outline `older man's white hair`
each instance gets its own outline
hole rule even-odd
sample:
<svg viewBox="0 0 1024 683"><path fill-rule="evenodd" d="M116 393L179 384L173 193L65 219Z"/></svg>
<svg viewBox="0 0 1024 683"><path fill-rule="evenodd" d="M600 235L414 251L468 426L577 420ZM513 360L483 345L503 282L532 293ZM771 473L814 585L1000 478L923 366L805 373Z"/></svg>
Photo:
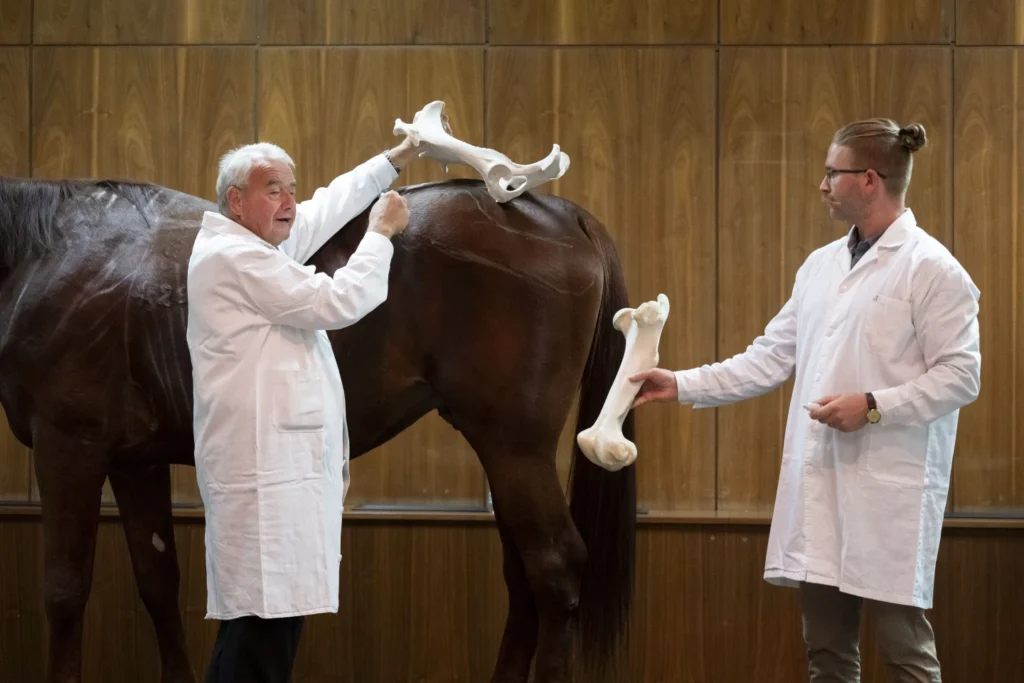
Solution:
<svg viewBox="0 0 1024 683"><path fill-rule="evenodd" d="M259 167L267 166L272 162L285 162L293 171L295 166L290 156L280 147L271 143L262 142L245 145L228 152L220 160L216 188L219 211L224 215L230 217L231 211L228 202L228 192L231 187L246 188L251 171Z"/></svg>

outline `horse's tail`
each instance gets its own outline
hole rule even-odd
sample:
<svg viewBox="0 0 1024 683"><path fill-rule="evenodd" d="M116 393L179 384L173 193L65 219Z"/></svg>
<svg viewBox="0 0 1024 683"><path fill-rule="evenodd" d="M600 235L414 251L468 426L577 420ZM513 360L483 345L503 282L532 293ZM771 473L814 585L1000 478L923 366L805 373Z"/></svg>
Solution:
<svg viewBox="0 0 1024 683"><path fill-rule="evenodd" d="M636 489L635 472L633 465L614 472L604 470L588 460L574 440L570 480L572 518L587 548L587 560L581 584L579 603L580 664L597 679L613 672L621 662L619 655L627 643L635 557ZM580 224L594 242L604 262L604 288L590 352L582 379L575 435L594 424L604 404L624 355L626 338L612 326L613 315L620 309L629 306L627 289L615 246L603 226L586 212L581 212ZM634 416L630 410L622 426L623 436L634 440Z"/></svg>

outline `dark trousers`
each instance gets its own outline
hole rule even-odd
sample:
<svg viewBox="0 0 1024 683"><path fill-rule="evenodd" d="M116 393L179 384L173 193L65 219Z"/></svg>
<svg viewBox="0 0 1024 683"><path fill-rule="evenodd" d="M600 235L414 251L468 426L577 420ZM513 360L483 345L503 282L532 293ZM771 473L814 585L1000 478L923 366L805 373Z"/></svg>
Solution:
<svg viewBox="0 0 1024 683"><path fill-rule="evenodd" d="M204 683L288 683L299 643L304 617L265 619L253 616L246 616L221 622Z"/></svg>

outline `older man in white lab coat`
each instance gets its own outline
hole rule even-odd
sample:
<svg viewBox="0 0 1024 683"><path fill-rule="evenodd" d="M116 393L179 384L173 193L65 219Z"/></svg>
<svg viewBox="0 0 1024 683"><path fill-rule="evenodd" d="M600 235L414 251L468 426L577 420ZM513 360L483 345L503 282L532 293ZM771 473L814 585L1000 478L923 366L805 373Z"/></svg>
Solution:
<svg viewBox="0 0 1024 683"><path fill-rule="evenodd" d="M193 365L196 470L206 513L207 617L222 620L206 681L283 683L289 679L305 615L337 611L342 503L348 484L348 447L343 384L325 331L354 324L386 300L393 237L408 223L408 209L399 194L385 191L417 151L408 140L337 178L306 201L297 204L293 160L281 149L265 142L236 149L222 158L217 184L219 212L206 212L189 261L187 341ZM318 273L303 263L335 233L379 197L365 235L346 265L333 273Z"/></svg>
<svg viewBox="0 0 1024 683"><path fill-rule="evenodd" d="M858 636L861 606L865 601L878 629L880 650L894 681L940 681L933 631L923 611L932 605L935 566L950 476L959 409L977 398L980 385L978 291L968 274L944 246L920 228L905 201L914 152L926 143L924 128L917 123L903 129L887 118L852 123L837 132L827 154L825 176L819 189L832 217L853 224L848 235L812 252L797 272L790 300L747 350L723 362L674 373L658 368L632 377L642 383L635 406L651 400L688 402L696 407L718 406L764 394L796 374L764 575L771 583L800 587L811 681L860 681Z"/></svg>

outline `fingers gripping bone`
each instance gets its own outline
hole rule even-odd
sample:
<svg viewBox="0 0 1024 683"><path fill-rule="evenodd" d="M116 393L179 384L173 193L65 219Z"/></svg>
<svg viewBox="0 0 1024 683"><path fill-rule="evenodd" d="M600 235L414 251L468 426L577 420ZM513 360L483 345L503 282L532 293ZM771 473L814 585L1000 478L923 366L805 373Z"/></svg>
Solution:
<svg viewBox="0 0 1024 683"><path fill-rule="evenodd" d="M626 336L626 346L622 362L600 413L594 425L578 434L577 442L585 456L595 464L610 471L615 471L633 463L637 455L636 445L622 434L622 424L642 383L629 381L629 377L636 373L656 367L659 361L658 348L661 334L669 314L670 307L668 298L663 294L659 294L656 301L646 302L636 309L626 308L617 312L613 320L614 327Z"/></svg>
<svg viewBox="0 0 1024 683"><path fill-rule="evenodd" d="M396 118L394 135L404 134L424 150L419 155L437 161L446 173L449 164L458 163L468 165L475 169L485 181L489 194L499 203L506 202L539 185L559 178L568 170L570 159L556 143L547 157L533 164L519 165L495 150L473 146L454 137L446 130L442 120L444 101L433 101L415 114L412 123L406 123Z"/></svg>

